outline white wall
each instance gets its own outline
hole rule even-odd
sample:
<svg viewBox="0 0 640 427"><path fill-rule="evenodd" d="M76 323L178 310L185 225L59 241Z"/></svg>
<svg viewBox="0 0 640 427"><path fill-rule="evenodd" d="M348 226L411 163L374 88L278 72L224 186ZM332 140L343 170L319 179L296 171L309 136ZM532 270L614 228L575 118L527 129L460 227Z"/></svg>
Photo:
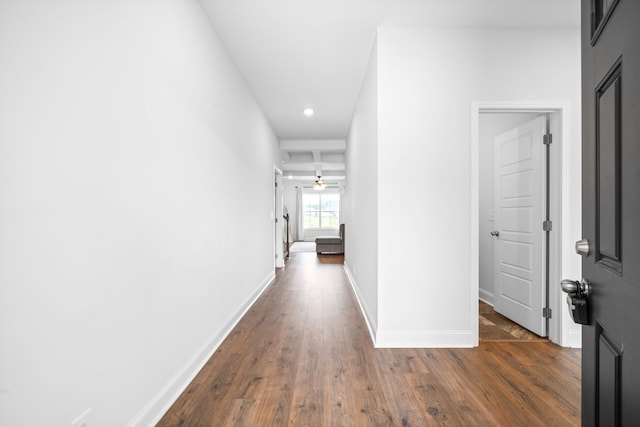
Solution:
<svg viewBox="0 0 640 427"><path fill-rule="evenodd" d="M380 208L378 202L378 78L378 58L377 49L374 45L350 129L345 156L346 163L345 244L345 267L358 298L371 332L374 338L378 327L379 316L378 259L378 242L379 236L378 220Z"/></svg>
<svg viewBox="0 0 640 427"><path fill-rule="evenodd" d="M480 115L479 128L479 253L479 298L493 306L494 300L494 274L493 264L494 260L493 251L494 237L490 235L491 231L495 230L493 218L494 202L494 138L503 133L531 120L539 115L530 113L484 113Z"/></svg>
<svg viewBox="0 0 640 427"><path fill-rule="evenodd" d="M474 101L538 101L561 100L571 106L570 133L574 139L565 142L569 148L579 144L580 90L580 42L578 29L383 29L378 32L378 190L378 299L379 303L377 346L473 346L476 339L477 318L474 306L478 294L477 271L473 271L472 246L476 244L471 232L472 192L471 171L471 106ZM567 185L579 188L579 173L573 173ZM568 216L578 221L578 209ZM580 161L578 157L574 161L578 171ZM572 231L577 241L580 232Z"/></svg>
<svg viewBox="0 0 640 427"><path fill-rule="evenodd" d="M223 48L197 1L87 0L45 1L27 0L0 3L0 238L0 426L66 426L87 408L93 408L91 427L152 424L273 275L272 176L278 145L269 124Z"/></svg>

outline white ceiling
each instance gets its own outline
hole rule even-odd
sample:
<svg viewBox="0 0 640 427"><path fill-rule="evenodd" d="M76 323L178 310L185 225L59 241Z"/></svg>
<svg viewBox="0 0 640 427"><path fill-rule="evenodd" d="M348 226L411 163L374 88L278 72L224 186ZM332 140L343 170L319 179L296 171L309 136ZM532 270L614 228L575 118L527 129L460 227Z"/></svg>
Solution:
<svg viewBox="0 0 640 427"><path fill-rule="evenodd" d="M280 140L321 139L346 139L351 120L378 27L579 27L580 0L201 0L220 37L261 106ZM305 107L313 107L317 113L312 117L305 117L302 112ZM315 149L320 152L322 158L322 146Z"/></svg>
<svg viewBox="0 0 640 427"><path fill-rule="evenodd" d="M579 27L579 0L201 0L221 38L262 107L280 139L346 138L359 91L378 27L471 26L514 27L524 26L553 27ZM314 107L316 114L309 119L301 113L306 106Z"/></svg>

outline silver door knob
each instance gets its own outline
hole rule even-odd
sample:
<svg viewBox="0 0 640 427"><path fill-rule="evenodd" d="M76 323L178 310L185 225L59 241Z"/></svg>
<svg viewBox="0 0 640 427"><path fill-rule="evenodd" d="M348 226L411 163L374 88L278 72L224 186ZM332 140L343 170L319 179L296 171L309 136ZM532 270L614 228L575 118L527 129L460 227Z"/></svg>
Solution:
<svg viewBox="0 0 640 427"><path fill-rule="evenodd" d="M589 243L587 239L581 239L575 243L575 249L576 253L582 256L586 257L589 255L590 251L590 247Z"/></svg>
<svg viewBox="0 0 640 427"><path fill-rule="evenodd" d="M561 281L561 285L562 291L568 294L580 294L588 297L590 291L588 282L586 279L582 279L582 281L571 280L569 279L565 279Z"/></svg>
<svg viewBox="0 0 640 427"><path fill-rule="evenodd" d="M492 236L496 236L496 237L500 235L498 234L500 234L498 230L493 230L495 231L491 231L490 234Z"/></svg>

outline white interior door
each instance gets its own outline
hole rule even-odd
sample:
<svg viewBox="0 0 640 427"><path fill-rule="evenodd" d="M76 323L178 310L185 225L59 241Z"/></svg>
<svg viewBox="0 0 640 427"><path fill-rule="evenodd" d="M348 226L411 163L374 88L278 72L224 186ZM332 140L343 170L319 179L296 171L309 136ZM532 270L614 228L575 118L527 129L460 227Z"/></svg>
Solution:
<svg viewBox="0 0 640 427"><path fill-rule="evenodd" d="M543 223L546 206L543 160L544 147L543 138L546 132L546 116L541 116L535 119L496 137L494 141L494 168L495 190L494 205L495 219L494 258L495 310L535 333L546 337L546 324L542 311L545 298L544 274L546 266Z"/></svg>

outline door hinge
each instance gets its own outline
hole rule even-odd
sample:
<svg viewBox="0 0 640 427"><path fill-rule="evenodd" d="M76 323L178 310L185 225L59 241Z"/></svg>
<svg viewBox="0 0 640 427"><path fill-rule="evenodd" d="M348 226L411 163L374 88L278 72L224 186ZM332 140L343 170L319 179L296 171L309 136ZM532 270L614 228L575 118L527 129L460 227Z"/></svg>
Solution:
<svg viewBox="0 0 640 427"><path fill-rule="evenodd" d="M548 220L544 220L546 221L543 221L543 231L552 231L552 221Z"/></svg>
<svg viewBox="0 0 640 427"><path fill-rule="evenodd" d="M544 145L548 145L552 143L552 134L550 133L543 136L543 143Z"/></svg>
<svg viewBox="0 0 640 427"><path fill-rule="evenodd" d="M551 319L552 317L552 309L550 308L546 308L546 307L542 309L542 313L544 319L545 318Z"/></svg>

